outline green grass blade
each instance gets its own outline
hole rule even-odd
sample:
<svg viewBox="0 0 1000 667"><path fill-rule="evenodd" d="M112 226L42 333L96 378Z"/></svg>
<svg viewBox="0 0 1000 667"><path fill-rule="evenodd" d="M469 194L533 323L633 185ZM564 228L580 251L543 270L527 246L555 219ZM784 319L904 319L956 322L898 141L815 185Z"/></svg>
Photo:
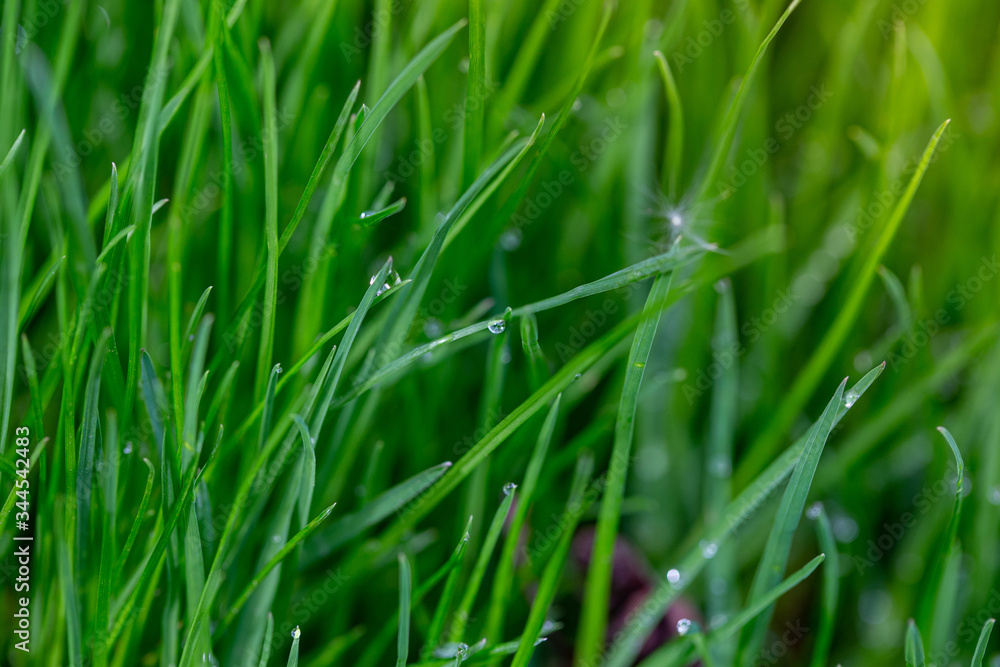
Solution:
<svg viewBox="0 0 1000 667"><path fill-rule="evenodd" d="M847 378L840 385L811 432L784 492L748 597L750 603L756 602L771 588L780 581L786 568L795 532L799 524L816 469L838 412L844 403L844 394ZM744 632L740 642L746 665L748 657L755 654L761 646L772 612L767 610Z"/></svg>
<svg viewBox="0 0 1000 667"><path fill-rule="evenodd" d="M403 552L398 554L399 568L399 609L397 655L396 667L405 667L408 659L409 651L410 619L412 575L409 561Z"/></svg>
<svg viewBox="0 0 1000 667"><path fill-rule="evenodd" d="M262 320L262 328L254 396L258 400L263 397L273 354L275 321L277 303L278 259L278 223L277 219L278 193L278 139L275 84L275 67L269 41L262 39L259 44L261 55L263 78L264 157L265 165L265 221L267 256L266 282Z"/></svg>
<svg viewBox="0 0 1000 667"><path fill-rule="evenodd" d="M684 135L684 127L683 108L677 86L670 67L665 57L659 50L654 53L664 87L669 114L666 148L661 178L668 196L672 201L677 199L678 187L682 165Z"/></svg>
<svg viewBox="0 0 1000 667"><path fill-rule="evenodd" d="M723 120L718 139L714 143L715 148L705 174L700 183L695 201L701 202L710 199L710 192L723 168L726 158L730 151L740 118L748 90L755 77L756 72L768 47L785 22L801 1L792 0L772 29L760 44L748 70L742 79L736 94L729 106Z"/></svg>
<svg viewBox="0 0 1000 667"><path fill-rule="evenodd" d="M488 566L516 495L516 486L509 482L504 488L505 497L496 512L487 532L478 556L463 590L463 594L455 612L450 633L451 640L456 642L462 640L468 622L471 616L471 610L477 596Z"/></svg>
<svg viewBox="0 0 1000 667"><path fill-rule="evenodd" d="M299 655L299 647L301 632L298 626L292 631L293 640L287 664L287 667L298 667Z"/></svg>
<svg viewBox="0 0 1000 667"><path fill-rule="evenodd" d="M919 629L913 619L909 619L907 628L905 644L905 659L907 667L924 667L925 663L925 657L923 644Z"/></svg>
<svg viewBox="0 0 1000 667"><path fill-rule="evenodd" d="M308 537L323 523L333 510L336 505L331 505L317 516L291 538L254 576L234 602L220 625L222 632L228 627L256 589L275 568L294 550L297 545Z"/></svg>
<svg viewBox="0 0 1000 667"><path fill-rule="evenodd" d="M527 667L537 641L541 635L548 611L556 595L575 532L575 528L583 513L580 509L586 504L585 495L593 468L593 456L588 452L584 452L578 459L565 512L569 520L568 525L564 526L557 545L545 568L523 633L517 645L517 649L511 667Z"/></svg>
<svg viewBox="0 0 1000 667"><path fill-rule="evenodd" d="M462 185L465 189L475 180L483 149L483 123L486 100L486 15L485 0L469 0L469 61L466 92L463 135L463 159Z"/></svg>
<svg viewBox="0 0 1000 667"><path fill-rule="evenodd" d="M260 652L260 658L258 663L258 667L267 667L272 646L274 623L273 615L269 611L267 618L267 622Z"/></svg>
<svg viewBox="0 0 1000 667"><path fill-rule="evenodd" d="M808 515L816 520L818 537L820 547L829 560L824 567L822 597L819 626L816 635L811 664L815 667L820 667L827 664L835 627L840 585L839 556L836 541L830 520L822 504L817 502L809 511Z"/></svg>
<svg viewBox="0 0 1000 667"><path fill-rule="evenodd" d="M590 565L587 574L575 654L582 665L595 661L602 647L607 625L614 545L617 537L634 434L634 424L640 387L661 316L663 305L671 287L672 273L656 278L650 291L629 354L623 388L618 409L611 460L595 533Z"/></svg>
<svg viewBox="0 0 1000 667"><path fill-rule="evenodd" d="M880 263L906 213L920 183L930 164L936 148L949 122L945 121L939 127L929 142L905 189L889 217L879 232L876 243L850 287L848 295L818 347L800 373L772 418L768 427L751 445L741 464L739 479L744 479L759 470L774 454L780 440L818 385L853 326L859 314L869 287Z"/></svg>
<svg viewBox="0 0 1000 667"><path fill-rule="evenodd" d="M405 515L411 503L417 500L423 492L438 480L452 466L449 461L426 470L391 488L360 508L357 512L344 516L320 532L305 549L303 556L303 563L308 565L325 557L338 548L354 539L366 529L376 524L394 513Z"/></svg>
<svg viewBox="0 0 1000 667"><path fill-rule="evenodd" d="M562 399L560 394L553 403L543 424L530 459L522 482L519 488L519 499L514 511L500 554L491 590L491 598L484 637L497 639L502 635L503 623L514 584L514 568L517 549L533 498L541 470L551 442Z"/></svg>
<svg viewBox="0 0 1000 667"><path fill-rule="evenodd" d="M995 620L992 618L987 620L983 627L977 643L974 655L971 663L971 667L981 667L987 648L988 643Z"/></svg>
<svg viewBox="0 0 1000 667"><path fill-rule="evenodd" d="M298 503L300 525L307 525L316 477L316 460L313 437L310 435L308 427L299 415L293 415L293 419L298 427L303 444L303 475Z"/></svg>
<svg viewBox="0 0 1000 667"><path fill-rule="evenodd" d="M698 540L687 540L695 544L680 560L677 567L668 572L668 576L658 582L646 605L646 613L617 636L606 658L608 667L625 667L630 664L651 632L672 604L708 563L701 542L716 545L716 553L722 550L728 539L759 511L761 507L783 480L790 475L800 459L807 443L813 441L813 433L819 425L818 421L749 485L729 504L723 517L714 524L702 530ZM884 370L884 364L870 371L846 393L855 400L849 405L845 402L840 405L833 420L833 427L837 424Z"/></svg>

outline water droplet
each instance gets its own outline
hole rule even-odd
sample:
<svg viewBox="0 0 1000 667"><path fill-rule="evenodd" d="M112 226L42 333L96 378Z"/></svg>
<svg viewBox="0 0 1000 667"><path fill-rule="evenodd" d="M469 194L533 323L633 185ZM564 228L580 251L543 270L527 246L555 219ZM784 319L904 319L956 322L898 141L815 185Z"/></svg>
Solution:
<svg viewBox="0 0 1000 667"><path fill-rule="evenodd" d="M511 363L512 357L509 347L504 346L501 352L501 363L505 365Z"/></svg>
<svg viewBox="0 0 1000 667"><path fill-rule="evenodd" d="M301 631L299 626L297 626L292 630L291 635L293 639L298 639L301 635Z"/></svg>
<svg viewBox="0 0 1000 667"><path fill-rule="evenodd" d="M849 543L856 539L859 533L859 528L857 522L849 516L839 516L833 522L832 526L834 534L837 540L843 543Z"/></svg>
<svg viewBox="0 0 1000 667"><path fill-rule="evenodd" d="M503 492L505 496L509 495L517 488L517 484L511 482L507 482L503 488Z"/></svg>
<svg viewBox="0 0 1000 667"><path fill-rule="evenodd" d="M376 296L380 296L387 291L391 289L391 286L387 283L383 283L383 284L376 292Z"/></svg>
<svg viewBox="0 0 1000 667"><path fill-rule="evenodd" d="M712 560L718 552L718 546L716 543L703 540L700 543L701 552L704 558Z"/></svg>
<svg viewBox="0 0 1000 667"><path fill-rule="evenodd" d="M845 393L844 398L844 406L850 409L859 397L859 393L852 389Z"/></svg>
<svg viewBox="0 0 1000 667"><path fill-rule="evenodd" d="M460 642L456 648L456 657L464 658L468 653L469 649L468 645Z"/></svg>
<svg viewBox="0 0 1000 667"><path fill-rule="evenodd" d="M435 339L443 335L444 329L442 322L435 318L429 318L424 325L424 333L428 338Z"/></svg>
<svg viewBox="0 0 1000 667"><path fill-rule="evenodd" d="M369 283L370 286L374 284L377 277L377 275L372 275L374 276L371 276Z"/></svg>
<svg viewBox="0 0 1000 667"><path fill-rule="evenodd" d="M276 534L272 536L272 541L276 543L280 542L281 540L281 536Z"/></svg>
<svg viewBox="0 0 1000 667"><path fill-rule="evenodd" d="M675 585L681 583L681 574L679 570L675 569L670 569L667 574L667 579L670 583Z"/></svg>
<svg viewBox="0 0 1000 667"><path fill-rule="evenodd" d="M123 453L126 455L131 454L133 450L133 445L131 442L127 442L124 448L123 449Z"/></svg>
<svg viewBox="0 0 1000 667"><path fill-rule="evenodd" d="M506 251L511 252L515 250L520 246L522 239L522 234L520 230L516 229L511 229L504 232L501 236L499 240L501 247Z"/></svg>
<svg viewBox="0 0 1000 667"><path fill-rule="evenodd" d="M991 504L996 505L1000 505L1000 487L992 487L989 491L988 495L988 499Z"/></svg>
<svg viewBox="0 0 1000 667"><path fill-rule="evenodd" d="M692 625L692 621L686 618L682 618L677 623L677 630L678 634L683 635L687 635L691 631Z"/></svg>
<svg viewBox="0 0 1000 667"><path fill-rule="evenodd" d="M192 333L188 336L188 340L189 342L194 341L195 337Z"/></svg>
<svg viewBox="0 0 1000 667"><path fill-rule="evenodd" d="M398 272L397 273L394 269L391 274L392 281L394 285L398 285L402 283L402 281L401 277Z"/></svg>
<svg viewBox="0 0 1000 667"><path fill-rule="evenodd" d="M280 364L276 364L275 371L278 375L279 374L283 373L283 369Z"/></svg>
<svg viewBox="0 0 1000 667"><path fill-rule="evenodd" d="M495 318L488 323L488 329L491 333L495 334L499 334L505 331L506 323L503 318Z"/></svg>
<svg viewBox="0 0 1000 667"><path fill-rule="evenodd" d="M730 477L731 473L731 463L728 457L724 456L714 456L710 462L709 468L712 474L717 478L724 479Z"/></svg>
<svg viewBox="0 0 1000 667"><path fill-rule="evenodd" d="M822 510L822 505L820 502L816 502L807 509L806 515L809 519L813 520L817 520L821 516Z"/></svg>
<svg viewBox="0 0 1000 667"><path fill-rule="evenodd" d="M673 212L669 214L668 218L671 226L675 228L679 228L682 226L683 220L680 214L676 212Z"/></svg>

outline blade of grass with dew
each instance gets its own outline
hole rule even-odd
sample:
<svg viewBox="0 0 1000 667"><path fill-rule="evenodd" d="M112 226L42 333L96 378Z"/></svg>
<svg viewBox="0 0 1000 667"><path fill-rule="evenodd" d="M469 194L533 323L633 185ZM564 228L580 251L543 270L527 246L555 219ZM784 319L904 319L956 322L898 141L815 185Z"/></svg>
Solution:
<svg viewBox="0 0 1000 667"><path fill-rule="evenodd" d="M564 514L569 519L565 525L561 526L561 532L556 548L548 560L512 663L512 667L527 667L537 642L542 632L549 609L558 591L561 577L567 560L577 524L582 516L586 503L585 496L593 468L593 456L585 450L578 458Z"/></svg>
<svg viewBox="0 0 1000 667"><path fill-rule="evenodd" d="M505 524L516 495L516 486L508 482L503 489L505 496L496 512L487 532L481 548L468 580L463 589L463 594L453 617L450 633L451 641L457 642L461 640L465 632L467 624L471 616L471 611L495 548L501 532Z"/></svg>
<svg viewBox="0 0 1000 667"><path fill-rule="evenodd" d="M299 647L301 632L298 626L292 632L293 639L287 663L287 667L298 667L299 653Z"/></svg>
<svg viewBox="0 0 1000 667"><path fill-rule="evenodd" d="M474 517L470 516L466 523L466 529L453 554L455 565L449 573L436 607L426 634L426 643L422 652L423 659L430 657L438 646L444 641L445 624L450 611L461 573L461 563L470 540L470 530Z"/></svg>
<svg viewBox="0 0 1000 667"><path fill-rule="evenodd" d="M399 568L399 609L397 655L396 667L405 667L408 659L409 651L410 616L412 576L409 562L405 554L401 552L398 554Z"/></svg>
<svg viewBox="0 0 1000 667"><path fill-rule="evenodd" d="M907 667L924 667L925 663L925 657L923 644L919 629L913 619L909 619L907 629L905 641L905 659Z"/></svg>
<svg viewBox="0 0 1000 667"><path fill-rule="evenodd" d="M822 503L817 502L809 511L810 518L815 518L820 549L827 555L828 561L824 566L822 596L819 624L814 645L811 664L815 667L827 665L835 627L840 585L839 554L831 522Z"/></svg>
<svg viewBox="0 0 1000 667"><path fill-rule="evenodd" d="M973 658L971 663L971 667L981 667L987 648L988 642L996 619L990 618L984 625L978 640Z"/></svg>
<svg viewBox="0 0 1000 667"><path fill-rule="evenodd" d="M514 583L514 568L517 550L539 478L552 438L561 403L562 394L555 399L543 424L530 458L520 488L520 496L508 528L498 561L491 591L491 596L484 636L495 640L502 636L503 624Z"/></svg>
<svg viewBox="0 0 1000 667"><path fill-rule="evenodd" d="M717 552L721 551L728 540L745 523L756 514L768 498L793 471L819 423L817 422L765 470L752 481L727 507L724 517L711 526L701 529L700 539L686 539L685 543L693 544L667 576L659 582L647 600L647 613L617 635L606 658L606 667L627 667L638 653L641 647L671 605L708 563L701 543L716 544ZM834 428L884 370L884 364L878 366L863 377L847 393L856 399L851 405L841 404L833 420Z"/></svg>
<svg viewBox="0 0 1000 667"><path fill-rule="evenodd" d="M634 434L634 424L639 392L650 352L663 311L661 306L669 294L673 273L657 276L651 288L631 346L616 421L612 454L595 532L589 567L587 573L575 653L578 664L589 665L596 660L603 644L608 621L613 553L617 537Z"/></svg>
<svg viewBox="0 0 1000 667"><path fill-rule="evenodd" d="M711 630L707 637L710 646L735 636L744 627L773 605L783 596L811 575L819 565L825 561L826 555L821 553L770 590L755 603L748 606L730 618L725 623ZM689 663L677 655L690 653L691 646L690 637L682 636L669 643L640 663L639 667L663 667L669 665Z"/></svg>
<svg viewBox="0 0 1000 667"><path fill-rule="evenodd" d="M417 608L422 601L438 584L452 573L461 563L468 544L467 534L460 539L458 544L446 562L429 577L413 590L411 602L411 609ZM367 648L357 662L357 667L372 667L378 663L381 653L394 633L398 635L398 625L399 617L398 613L386 621L378 635L367 643Z"/></svg>
<svg viewBox="0 0 1000 667"><path fill-rule="evenodd" d="M296 436L292 435L283 442L276 440L269 442L259 451L249 474L244 477L238 488L234 502L219 540L219 544L202 593L199 598L194 621L188 631L187 646L193 633L203 622L216 593L221 576L221 568L239 518L245 518L245 509L251 505L251 495L265 500L291 450ZM333 394L336 390L347 356L363 320L391 266L391 260L385 263L369 286L348 327L341 344L330 358L315 386L310 407L302 418L307 421L314 408L314 401L323 393L322 406L316 409L310 424L310 433L320 433ZM281 448L277 453L267 476L258 484L257 478L266 463L280 444ZM193 654L186 654L189 661L193 659Z"/></svg>
<svg viewBox="0 0 1000 667"><path fill-rule="evenodd" d="M781 438L818 385L853 326L859 314L869 287L873 280L877 269L912 201L919 185L931 161L937 146L950 121L945 121L938 128L930 140L905 189L889 217L879 232L876 243L850 287L850 291L832 324L785 396L764 432L753 441L744 457L737 475L737 483L755 473L772 456Z"/></svg>
<svg viewBox="0 0 1000 667"><path fill-rule="evenodd" d="M833 428L836 416L843 404L847 378L845 378L810 433L783 495L749 593L747 602L752 603L759 599L782 578L788 561L794 536L801 519L813 478L827 440ZM761 648L773 611L767 610L745 629L740 640L741 664L746 664Z"/></svg>
<svg viewBox="0 0 1000 667"><path fill-rule="evenodd" d="M262 319L262 328L254 395L256 400L260 400L266 390L267 378L273 354L276 310L277 305L278 235L277 207L278 203L278 154L277 117L275 95L275 68L269 40L262 39L259 44L262 62L265 178L265 222L267 255L266 266L266 281Z"/></svg>

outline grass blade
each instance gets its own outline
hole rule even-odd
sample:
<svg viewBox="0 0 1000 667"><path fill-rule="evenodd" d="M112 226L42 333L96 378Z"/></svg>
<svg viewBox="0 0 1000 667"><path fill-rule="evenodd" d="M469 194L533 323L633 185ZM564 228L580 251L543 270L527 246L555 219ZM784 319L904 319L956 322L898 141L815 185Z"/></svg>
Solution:
<svg viewBox="0 0 1000 667"><path fill-rule="evenodd" d="M971 663L971 667L981 667L986 651L991 632L996 619L990 618L984 625L978 640L974 655Z"/></svg>
<svg viewBox="0 0 1000 667"><path fill-rule="evenodd" d="M399 615L398 628L397 659L396 663L397 667L406 667L409 651L410 616L412 576L409 562L405 554L401 552L398 556L399 566Z"/></svg>
<svg viewBox="0 0 1000 667"><path fill-rule="evenodd" d="M905 659L907 667L924 667L925 663L925 657L923 644L919 629L913 619L909 619L906 636L905 647Z"/></svg>
<svg viewBox="0 0 1000 667"><path fill-rule="evenodd" d="M602 647L607 625L614 545L617 537L634 434L634 423L639 391L665 301L670 289L672 274L656 277L650 292L630 350L622 393L618 409L611 460L595 533L593 548L587 575L576 649L577 660L582 664L593 664Z"/></svg>
<svg viewBox="0 0 1000 667"><path fill-rule="evenodd" d="M827 556L828 561L824 567L823 576L822 602L819 625L813 650L812 665L818 667L827 664L834 632L839 594L839 556L836 541L830 520L822 504L817 502L807 514L817 522L817 530L820 547Z"/></svg>

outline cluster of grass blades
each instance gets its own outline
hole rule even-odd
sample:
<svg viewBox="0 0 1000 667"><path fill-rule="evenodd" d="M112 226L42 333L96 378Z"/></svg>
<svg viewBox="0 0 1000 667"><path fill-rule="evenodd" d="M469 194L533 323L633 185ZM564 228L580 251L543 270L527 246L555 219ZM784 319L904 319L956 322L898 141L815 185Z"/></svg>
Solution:
<svg viewBox="0 0 1000 667"><path fill-rule="evenodd" d="M399 2L391 0L159 0L153 3L3 0L0 28L0 663L21 665L291 665L668 667L779 664L988 664L999 570L1000 440L996 234L993 151L1000 134L1000 58L986 27L1000 25L1000 8L972 12L960 3L821 3L814 0L491 0Z"/></svg>

